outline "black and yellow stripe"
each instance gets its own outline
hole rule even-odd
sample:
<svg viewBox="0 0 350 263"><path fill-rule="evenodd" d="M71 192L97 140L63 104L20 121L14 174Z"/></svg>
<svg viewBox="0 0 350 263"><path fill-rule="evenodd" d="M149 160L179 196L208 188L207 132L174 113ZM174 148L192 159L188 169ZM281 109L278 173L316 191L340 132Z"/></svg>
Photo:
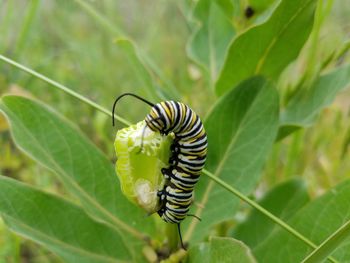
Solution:
<svg viewBox="0 0 350 263"><path fill-rule="evenodd" d="M207 137L202 123L200 119L194 111L186 105L180 102L170 101L164 101L157 104L154 104L139 96L131 93L124 93L115 100L112 110L112 123L114 126L115 120L114 116L116 106L118 101L125 96L132 96L144 102L152 107L151 111L145 118L146 125L153 131L166 135L170 133L174 134L175 138L171 148L172 154L169 160L169 167L161 169L166 180L164 187L158 193L160 201L160 207L157 212L164 221L177 224L182 247L184 248L182 241L180 227L180 223L188 214L189 208L192 202L194 186L198 181L202 170L205 164L207 152Z"/></svg>
<svg viewBox="0 0 350 263"><path fill-rule="evenodd" d="M167 181L164 188L159 194L161 201L161 205L158 213L162 218L166 222L179 224L186 216L192 202L194 185L198 182L201 171L205 165L207 150L207 137L202 122L196 113L186 105L180 102L168 101L164 101L153 106L150 113L147 115L145 120L147 125L151 130L159 132L165 135L170 133L174 133L175 137L173 145L171 147L173 153L169 160L169 167L161 170Z"/></svg>

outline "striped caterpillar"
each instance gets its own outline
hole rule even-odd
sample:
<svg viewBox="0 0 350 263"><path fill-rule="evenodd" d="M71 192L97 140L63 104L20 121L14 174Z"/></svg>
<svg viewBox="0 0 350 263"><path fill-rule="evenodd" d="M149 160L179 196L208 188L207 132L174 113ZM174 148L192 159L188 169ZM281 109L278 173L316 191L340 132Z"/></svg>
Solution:
<svg viewBox="0 0 350 263"><path fill-rule="evenodd" d="M189 107L181 102L169 101L165 101L154 104L132 93L124 93L115 100L113 107L113 126L114 124L114 113L117 102L123 97L128 95L136 98L146 103L152 107L150 113L145 117L146 126L153 131L165 135L173 133L175 137L170 149L172 154L169 160L169 166L161 170L166 181L163 189L158 191L160 205L157 213L165 222L177 224L182 247L184 247L182 240L180 228L180 223L187 216L197 216L188 214L189 209L193 199L193 193L194 187L199 179L202 170L205 164L207 151L207 136L205 130L201 121L197 114Z"/></svg>

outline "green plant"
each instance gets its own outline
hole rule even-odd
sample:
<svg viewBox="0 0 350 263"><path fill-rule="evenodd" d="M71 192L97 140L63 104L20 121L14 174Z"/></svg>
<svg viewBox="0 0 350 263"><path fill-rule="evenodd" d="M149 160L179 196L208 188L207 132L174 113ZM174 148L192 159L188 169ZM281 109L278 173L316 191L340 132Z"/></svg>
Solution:
<svg viewBox="0 0 350 263"><path fill-rule="evenodd" d="M297 131L313 124L316 118L350 82L350 67L347 62L348 43L330 50L317 45L323 24L332 7L333 1L244 1L218 1L200 0L191 7L192 1L183 1L178 7L183 14L194 12L188 23L192 33L187 47L188 55L197 63L204 80L200 94L196 93L194 99L203 96L215 102L204 118L209 144L206 169L195 190L196 200L191 212L202 218L202 223L188 217L183 223L184 239L190 243L188 252L177 250L173 243L177 234L156 216L145 218L144 211L135 206L123 195L113 166L106 154L101 151L73 124L55 110L41 102L21 96L5 95L0 102L0 109L8 120L14 141L23 152L55 174L70 195L51 194L4 176L0 177L0 213L7 226L15 232L36 242L50 250L67 262L155 262L162 259L166 262L292 262L346 262L350 260L349 244L344 241L349 234L350 207L348 203L350 193L348 178L322 196L311 199L303 181L294 179L272 188L261 201L254 200L253 192L262 178L264 164L274 158L270 153L283 138L292 137L297 142ZM138 91L152 100L171 98L181 99L181 93L143 49L129 36L86 2L76 0L77 6L85 10L111 38L117 37L116 46L123 54L130 65L130 70L144 89ZM0 60L74 97L111 118L110 112L98 104L57 82L0 54ZM27 23L16 49L23 48L30 22L37 7L35 0L26 19ZM243 17L239 7L247 8L245 2L249 2L250 8L257 11L251 18ZM128 126L132 122L116 116L120 122ZM237 217L238 213L249 214L243 221ZM299 72L298 63L308 66ZM296 155L297 149L292 149L288 156ZM292 78L294 70L299 73L297 78ZM246 203L252 207L247 213ZM218 94L218 98L212 98L213 93ZM111 138L109 147L113 148Z"/></svg>

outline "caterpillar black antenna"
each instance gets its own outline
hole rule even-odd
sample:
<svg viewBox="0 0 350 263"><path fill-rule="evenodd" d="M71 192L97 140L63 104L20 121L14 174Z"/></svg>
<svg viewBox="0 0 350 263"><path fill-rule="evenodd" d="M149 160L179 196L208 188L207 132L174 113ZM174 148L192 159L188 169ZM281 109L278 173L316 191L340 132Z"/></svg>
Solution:
<svg viewBox="0 0 350 263"><path fill-rule="evenodd" d="M122 97L127 96L131 96L136 98L144 102L152 107L156 105L143 98L135 94L131 93L125 93L116 98L116 100L114 102L112 110L112 124L114 127L115 123L115 108L117 103Z"/></svg>
<svg viewBox="0 0 350 263"><path fill-rule="evenodd" d="M177 226L180 240L181 244L181 246L185 251L186 249L184 246L182 236L181 234L180 223L177 223Z"/></svg>

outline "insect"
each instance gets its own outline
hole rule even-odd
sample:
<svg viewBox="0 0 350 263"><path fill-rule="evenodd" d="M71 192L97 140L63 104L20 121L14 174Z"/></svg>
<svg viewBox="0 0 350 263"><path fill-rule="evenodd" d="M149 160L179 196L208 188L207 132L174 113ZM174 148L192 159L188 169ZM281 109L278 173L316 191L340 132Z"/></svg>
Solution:
<svg viewBox="0 0 350 263"><path fill-rule="evenodd" d="M115 100L112 111L113 115L112 121L114 126L114 118L115 106L120 99L125 96L132 96L146 103L152 107L150 113L145 117L146 126L154 132L158 132L163 135L174 134L174 139L170 149L171 153L168 164L169 166L161 170L165 180L164 188L158 191L160 205L157 213L165 222L177 224L180 239L182 247L184 248L180 227L180 223L188 216L193 216L199 219L196 215L187 214L193 199L193 192L195 184L198 182L201 171L205 164L207 152L207 136L205 130L201 121L197 114L189 107L183 103L172 101L165 101L155 104L148 101L141 97L131 93L124 93Z"/></svg>
<svg viewBox="0 0 350 263"><path fill-rule="evenodd" d="M248 19L252 17L255 13L254 9L250 6L249 6L245 9L244 13L246 18L248 18Z"/></svg>

